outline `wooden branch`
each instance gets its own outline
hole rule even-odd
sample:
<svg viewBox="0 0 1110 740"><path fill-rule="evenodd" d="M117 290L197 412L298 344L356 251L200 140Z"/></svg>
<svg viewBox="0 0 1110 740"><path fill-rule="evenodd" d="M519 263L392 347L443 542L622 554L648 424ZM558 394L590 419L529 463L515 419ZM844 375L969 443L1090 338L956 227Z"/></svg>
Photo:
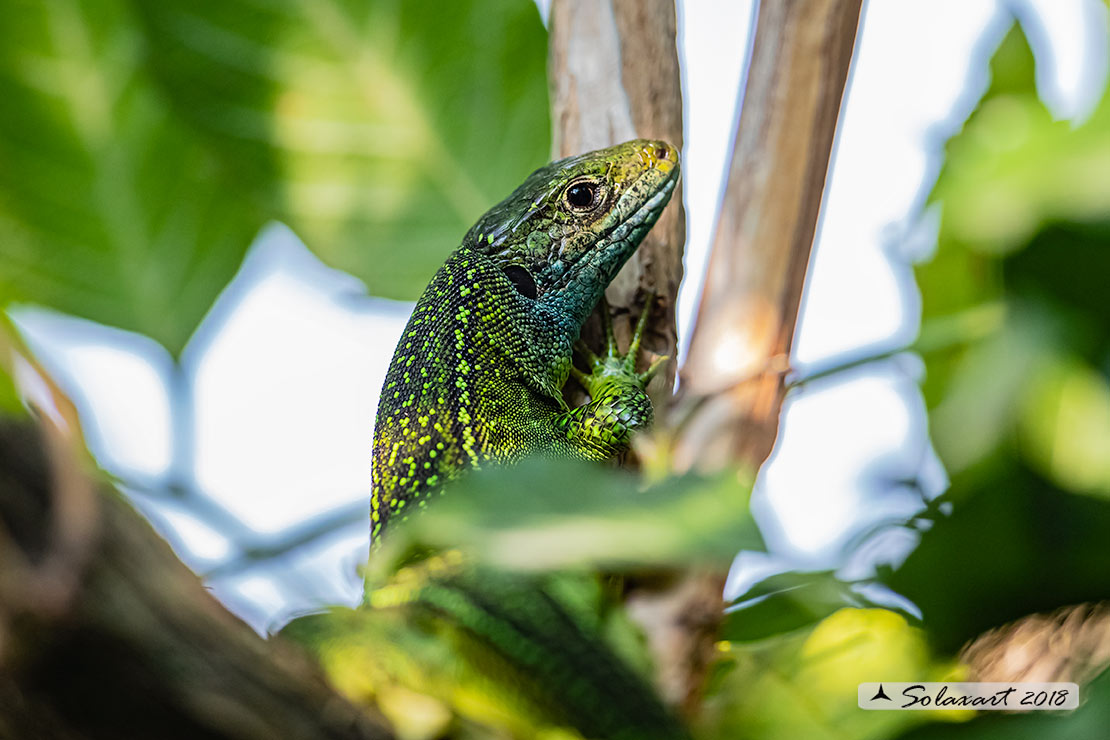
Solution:
<svg viewBox="0 0 1110 740"><path fill-rule="evenodd" d="M89 475L74 428L45 415L38 429L29 422L0 421L0 738L169 738L386 740L393 737L383 722L356 708L327 685L314 664L294 647L276 638L265 641L223 608L119 494Z"/></svg>
<svg viewBox="0 0 1110 740"><path fill-rule="evenodd" d="M673 0L555 0L550 13L549 68L554 137L554 157L559 158L637 138L663 139L678 148L682 148L682 104L680 76L676 46L676 22ZM665 373L658 374L667 396L673 386L677 340L675 302L682 275L682 252L685 236L685 218L680 183L660 220L605 294L613 310L638 315L646 292L653 289L657 296L656 306L643 347L652 353L672 357ZM600 335L595 327L588 327L583 337L598 347Z"/></svg>
<svg viewBox="0 0 1110 740"><path fill-rule="evenodd" d="M764 0L760 3L753 52L730 172L689 356L682 372L683 388L671 422L644 443L645 457L664 470L715 469L739 464L756 470L773 448L785 390L784 375L818 214L838 114L858 24L861 0ZM679 586L664 594L634 595L629 602L630 612L644 628L660 666L660 682L664 695L690 715L697 713L723 610L722 596L727 572L686 573Z"/></svg>
<svg viewBox="0 0 1110 740"><path fill-rule="evenodd" d="M755 469L766 459L774 446L785 389L784 375L791 346L842 97L859 23L861 0L764 0L759 8L753 52L728 180L688 358L681 371L685 401L699 406L675 443L672 462L679 469L711 469L739 461Z"/></svg>

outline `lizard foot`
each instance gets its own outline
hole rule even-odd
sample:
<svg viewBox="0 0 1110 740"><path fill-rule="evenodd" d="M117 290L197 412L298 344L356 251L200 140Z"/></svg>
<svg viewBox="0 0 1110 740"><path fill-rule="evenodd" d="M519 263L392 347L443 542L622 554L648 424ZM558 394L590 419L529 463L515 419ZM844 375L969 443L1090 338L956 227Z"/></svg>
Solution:
<svg viewBox="0 0 1110 740"><path fill-rule="evenodd" d="M580 340L574 346L584 359L589 369L588 374L571 365L571 374L594 399L598 398L609 385L631 385L644 390L648 383L666 363L669 357L662 356L654 360L644 372L638 374L635 369L639 357L641 343L650 313L650 309L655 297L653 293L649 293L631 338L628 350L625 354L620 353L613 331L611 316L607 302L602 298L602 319L606 340L606 347L603 355L597 355Z"/></svg>

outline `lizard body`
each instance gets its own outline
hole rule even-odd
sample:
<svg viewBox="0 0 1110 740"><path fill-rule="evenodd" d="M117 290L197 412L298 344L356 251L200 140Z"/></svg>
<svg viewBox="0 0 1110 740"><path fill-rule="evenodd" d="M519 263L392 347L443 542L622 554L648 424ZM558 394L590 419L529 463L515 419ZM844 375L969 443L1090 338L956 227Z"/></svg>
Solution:
<svg viewBox="0 0 1110 740"><path fill-rule="evenodd" d="M607 351L599 358L587 350L588 375L572 365L572 350L582 327L608 285L661 214L678 180L678 153L666 143L640 140L552 163L532 174L516 191L482 217L438 271L417 304L400 339L384 383L376 421L373 453L372 534L376 543L391 520L402 519L461 472L488 463L509 463L531 454L602 461L628 448L631 432L652 423L652 407L644 388L658 364L639 374L634 367L648 312L643 311L627 355L620 356L610 331ZM370 609L402 608L415 627L433 625L438 636L455 635L451 655L471 656L481 668L485 685L510 692L514 711L534 712L540 722L573 727L585 737L613 740L687 740L688 734L659 700L643 676L626 664L606 641L601 614L583 615L555 580L542 575L502 574L477 565L441 567L441 557L411 563L406 576L368 593ZM572 410L563 400L562 389L571 374L587 389L591 402ZM433 661L423 669L433 675L457 672L459 667Z"/></svg>
<svg viewBox="0 0 1110 740"><path fill-rule="evenodd" d="M679 175L678 152L663 142L638 140L551 163L533 173L517 190L481 218L435 276L418 303L402 335L385 380L376 420L373 455L372 532L376 539L391 520L426 505L428 496L461 471L490 461L504 464L535 453L601 461L627 449L631 431L651 424L652 406L643 388L650 373L637 374L634 369L639 333L627 358L618 356L612 343L608 358L591 358L591 375L572 368L572 349L584 323L612 279L629 258L666 206ZM591 395L590 404L570 410L561 391L572 371Z"/></svg>

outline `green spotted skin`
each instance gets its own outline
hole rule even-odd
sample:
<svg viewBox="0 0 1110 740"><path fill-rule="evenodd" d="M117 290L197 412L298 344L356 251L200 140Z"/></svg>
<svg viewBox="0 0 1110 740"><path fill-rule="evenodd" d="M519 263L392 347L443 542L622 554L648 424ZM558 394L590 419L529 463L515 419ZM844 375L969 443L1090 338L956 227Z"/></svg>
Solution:
<svg viewBox="0 0 1110 740"><path fill-rule="evenodd" d="M477 639L483 650L502 659L485 665L497 665L506 680L519 694L516 701L533 706L559 724L574 727L583 737L610 740L689 740L689 736L675 717L662 706L644 679L619 660L583 616L567 608L551 585L540 578L526 579L489 570L472 570L448 578L432 579L421 589L419 601L423 609L447 619L453 627Z"/></svg>
<svg viewBox="0 0 1110 740"><path fill-rule="evenodd" d="M488 462L508 463L533 454L604 461L628 448L631 433L652 422L652 405L643 388L650 373L635 373L636 346L622 357L611 342L604 358L589 356L590 374L583 374L572 366L572 351L583 324L618 271L630 257L666 206L679 175L677 152L665 142L638 140L548 164L531 175L516 191L482 217L434 277L417 304L399 342L383 386L375 428L372 468L372 533L375 540L391 521L423 507L455 475ZM564 402L562 388L573 371L592 398L588 404L571 410Z"/></svg>

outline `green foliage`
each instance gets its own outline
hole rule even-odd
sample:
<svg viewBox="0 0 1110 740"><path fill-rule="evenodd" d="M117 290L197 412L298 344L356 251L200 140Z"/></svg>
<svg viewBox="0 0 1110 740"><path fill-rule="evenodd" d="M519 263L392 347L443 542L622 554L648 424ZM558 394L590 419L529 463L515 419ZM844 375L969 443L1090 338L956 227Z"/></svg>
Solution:
<svg viewBox="0 0 1110 740"><path fill-rule="evenodd" d="M1100 295L1100 279L1110 261L1104 237L1110 213L1110 183L1104 175L1110 165L1110 97L1105 97L1087 122L1074 128L1067 121L1054 121L1036 94L1032 56L1020 28L1015 24L991 62L993 82L960 133L947 142L945 163L930 199L941 206L941 224L936 255L916 270L923 303L922 338L959 316L992 307L1005 313L1004 325L985 338L988 342L1009 331L1002 341L1042 344L1055 338L1051 328L1076 322L1088 331L1104 327L1109 316ZM977 369L996 377L1001 370L974 359L961 362L983 344L984 337L973 334L952 353L928 355L929 373L924 387L928 406L934 408ZM1022 356L1008 364L1026 372ZM936 440L944 458L947 433ZM976 414L966 414L964 421L977 419Z"/></svg>
<svg viewBox="0 0 1110 740"><path fill-rule="evenodd" d="M340 610L294 622L283 633L311 647L338 686L357 700L381 702L400 686L414 702L433 702L447 724L465 721L527 737L542 728L573 727L587 737L685 737L684 732L663 711L648 684L654 671L642 637L620 607L621 572L656 572L697 563L725 567L740 546L762 550L763 542L748 512L749 481L733 473L710 478L684 477L642 486L629 474L595 464L533 459L512 467L475 471L452 484L449 493L425 511L391 529L368 566L366 605L356 612Z"/></svg>
<svg viewBox="0 0 1110 740"><path fill-rule="evenodd" d="M993 83L961 132L948 143L945 163L931 198L942 207L937 254L917 270L923 305L922 348L926 365L925 398L929 411L932 440L951 477L948 517L937 506L918 546L887 582L922 608L922 624L935 648L952 652L987 629L1032 613L1110 597L1110 563L1105 556L1110 520L1110 470L1106 462L1110 441L1110 317L1103 284L1110 270L1110 98L1106 95L1090 119L1077 127L1053 119L1036 95L1032 54L1016 25L991 60ZM1086 737L1103 710L1083 709L1071 717L999 718L974 722L955 730L946 726L922 729L907 738ZM1105 690L1105 677L1089 703L1095 703Z"/></svg>
<svg viewBox="0 0 1110 740"><path fill-rule="evenodd" d="M0 417L7 417L21 415L25 413L11 378L3 368L0 368Z"/></svg>
<svg viewBox="0 0 1110 740"><path fill-rule="evenodd" d="M289 224L327 263L361 277L374 295L411 299L418 296L435 270L479 216L518 185L529 170L547 162L549 145L545 32L534 4L527 0L421 0L361 2L354 0L167 0L152 2L134 1L150 40L149 57L177 114L195 128L241 176L240 185L267 206L267 212Z"/></svg>
<svg viewBox="0 0 1110 740"><path fill-rule="evenodd" d="M6 357L0 358L0 417L23 415L24 410L11 375L11 363L15 360L15 356L8 347L12 333L11 325L0 316L0 353L5 353Z"/></svg>
<svg viewBox="0 0 1110 740"><path fill-rule="evenodd" d="M850 585L836 578L833 571L817 572L785 572L771 576L756 584L733 601L735 607L728 612L720 633L721 639L733 642L748 642L761 640L812 626L843 608L870 606L867 599L851 589Z"/></svg>
<svg viewBox="0 0 1110 740"><path fill-rule="evenodd" d="M723 673L709 690L695 736L707 738L757 738L761 740L839 740L845 738L887 738L927 719L944 718L945 724L968 717L971 712L871 712L858 710L855 699L858 683L883 677L910 676L923 681L961 680L962 675L952 661L933 656L923 631L909 625L903 616L885 609L841 608L809 628L772 639L746 644L724 643L719 645Z"/></svg>
<svg viewBox="0 0 1110 740"><path fill-rule="evenodd" d="M26 362L27 351L20 339L17 331L8 318L0 313L0 418L24 417L29 414L15 383L16 368L22 363Z"/></svg>
<svg viewBox="0 0 1110 740"><path fill-rule="evenodd" d="M1032 472L1013 465L975 483L961 484L962 501L951 516L938 520L903 566L890 578L890 586L909 597L922 609L924 624L939 649L951 651L990 628L1033 613L1052 610L1060 606L1102 600L1110 593L1110 558L1106 557L1107 535L1110 531L1110 508L1106 501L1059 490Z"/></svg>
<svg viewBox="0 0 1110 740"><path fill-rule="evenodd" d="M319 662L333 685L355 702L379 707L403 737L466 737L463 727L469 723L524 735L545 723L542 715L511 681L497 681L498 673L491 673L490 655L483 664L467 660L468 654L459 650L462 634L450 631L449 623L414 619L411 612L401 610L335 609L326 613L299 618L282 629L282 636L303 645Z"/></svg>
<svg viewBox="0 0 1110 740"><path fill-rule="evenodd" d="M150 336L176 354L237 268L254 234L271 217L288 222L326 261L359 275L379 295L413 298L476 217L546 159L549 135L544 66L545 34L534 5L526 0L468 0L453 3L300 1L166 2L10 0L0 33L0 260L0 305L23 300Z"/></svg>
<svg viewBox="0 0 1110 740"><path fill-rule="evenodd" d="M765 545L747 507L752 482L732 471L710 478L686 476L644 486L627 473L586 463L532 459L510 467L486 469L466 476L451 486L451 491L426 512L407 521L387 540L392 548L405 548L414 542L432 548L459 547L487 565L520 570L553 570L582 567L620 570L682 566L699 563L726 566L740 549L763 550Z"/></svg>

